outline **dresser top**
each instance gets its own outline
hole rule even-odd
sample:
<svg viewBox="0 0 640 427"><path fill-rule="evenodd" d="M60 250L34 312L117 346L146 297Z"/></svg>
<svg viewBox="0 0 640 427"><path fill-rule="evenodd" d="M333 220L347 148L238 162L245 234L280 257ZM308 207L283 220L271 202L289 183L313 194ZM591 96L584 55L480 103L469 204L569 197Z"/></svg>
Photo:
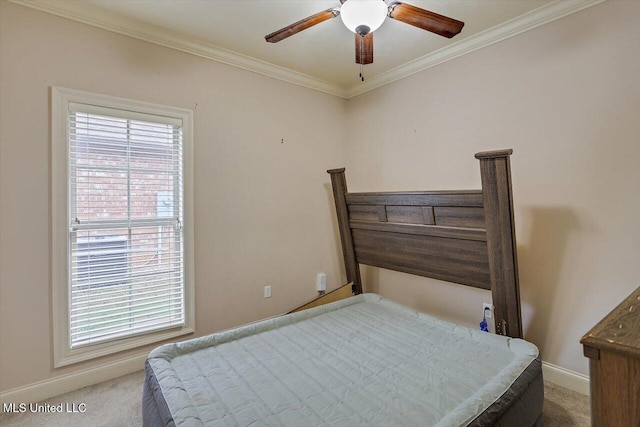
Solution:
<svg viewBox="0 0 640 427"><path fill-rule="evenodd" d="M640 358L640 286L634 292L590 330L580 341L586 347L592 347L624 354L636 358Z"/></svg>

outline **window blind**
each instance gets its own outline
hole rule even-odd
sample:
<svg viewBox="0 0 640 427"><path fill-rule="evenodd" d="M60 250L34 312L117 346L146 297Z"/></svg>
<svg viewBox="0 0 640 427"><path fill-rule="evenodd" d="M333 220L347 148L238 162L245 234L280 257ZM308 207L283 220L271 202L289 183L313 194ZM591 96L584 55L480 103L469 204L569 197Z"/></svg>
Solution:
<svg viewBox="0 0 640 427"><path fill-rule="evenodd" d="M72 348L184 325L185 321L185 302L183 232L183 162L182 125L176 119L88 105L70 103L68 126L69 146L69 328L70 344Z"/></svg>

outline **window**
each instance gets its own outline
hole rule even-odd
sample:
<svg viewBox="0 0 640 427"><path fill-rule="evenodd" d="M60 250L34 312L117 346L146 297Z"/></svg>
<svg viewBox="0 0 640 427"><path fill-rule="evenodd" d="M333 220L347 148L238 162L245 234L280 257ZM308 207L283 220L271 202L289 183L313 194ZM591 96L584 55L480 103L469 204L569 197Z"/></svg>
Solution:
<svg viewBox="0 0 640 427"><path fill-rule="evenodd" d="M192 115L190 111L53 87L53 165L53 297L55 365L61 366L192 332L194 328L191 185L191 129Z"/></svg>

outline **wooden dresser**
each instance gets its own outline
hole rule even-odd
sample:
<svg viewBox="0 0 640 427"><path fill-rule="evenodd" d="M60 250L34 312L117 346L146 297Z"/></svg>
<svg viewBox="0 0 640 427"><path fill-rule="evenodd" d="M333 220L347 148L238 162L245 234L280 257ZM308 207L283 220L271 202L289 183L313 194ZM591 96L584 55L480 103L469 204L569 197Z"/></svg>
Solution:
<svg viewBox="0 0 640 427"><path fill-rule="evenodd" d="M581 340L585 356L590 359L590 383L592 427L640 427L640 286L626 299L586 334Z"/></svg>

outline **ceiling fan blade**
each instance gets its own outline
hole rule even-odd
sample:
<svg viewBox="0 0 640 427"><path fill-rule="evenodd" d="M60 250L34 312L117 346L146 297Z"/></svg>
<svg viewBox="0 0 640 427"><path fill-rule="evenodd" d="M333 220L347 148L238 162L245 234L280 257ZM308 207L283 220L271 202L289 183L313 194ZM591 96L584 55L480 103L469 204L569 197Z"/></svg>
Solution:
<svg viewBox="0 0 640 427"><path fill-rule="evenodd" d="M355 34L355 62L358 64L369 64L373 63L373 33L368 33L361 41L362 36Z"/></svg>
<svg viewBox="0 0 640 427"><path fill-rule="evenodd" d="M441 15L407 4L399 2L395 2L389 6L390 11L388 16L394 19L437 34L448 38L452 38L462 30L464 23L460 21Z"/></svg>
<svg viewBox="0 0 640 427"><path fill-rule="evenodd" d="M266 42L275 43L313 26L339 15L339 9L328 9L301 20L297 22L265 36Z"/></svg>

